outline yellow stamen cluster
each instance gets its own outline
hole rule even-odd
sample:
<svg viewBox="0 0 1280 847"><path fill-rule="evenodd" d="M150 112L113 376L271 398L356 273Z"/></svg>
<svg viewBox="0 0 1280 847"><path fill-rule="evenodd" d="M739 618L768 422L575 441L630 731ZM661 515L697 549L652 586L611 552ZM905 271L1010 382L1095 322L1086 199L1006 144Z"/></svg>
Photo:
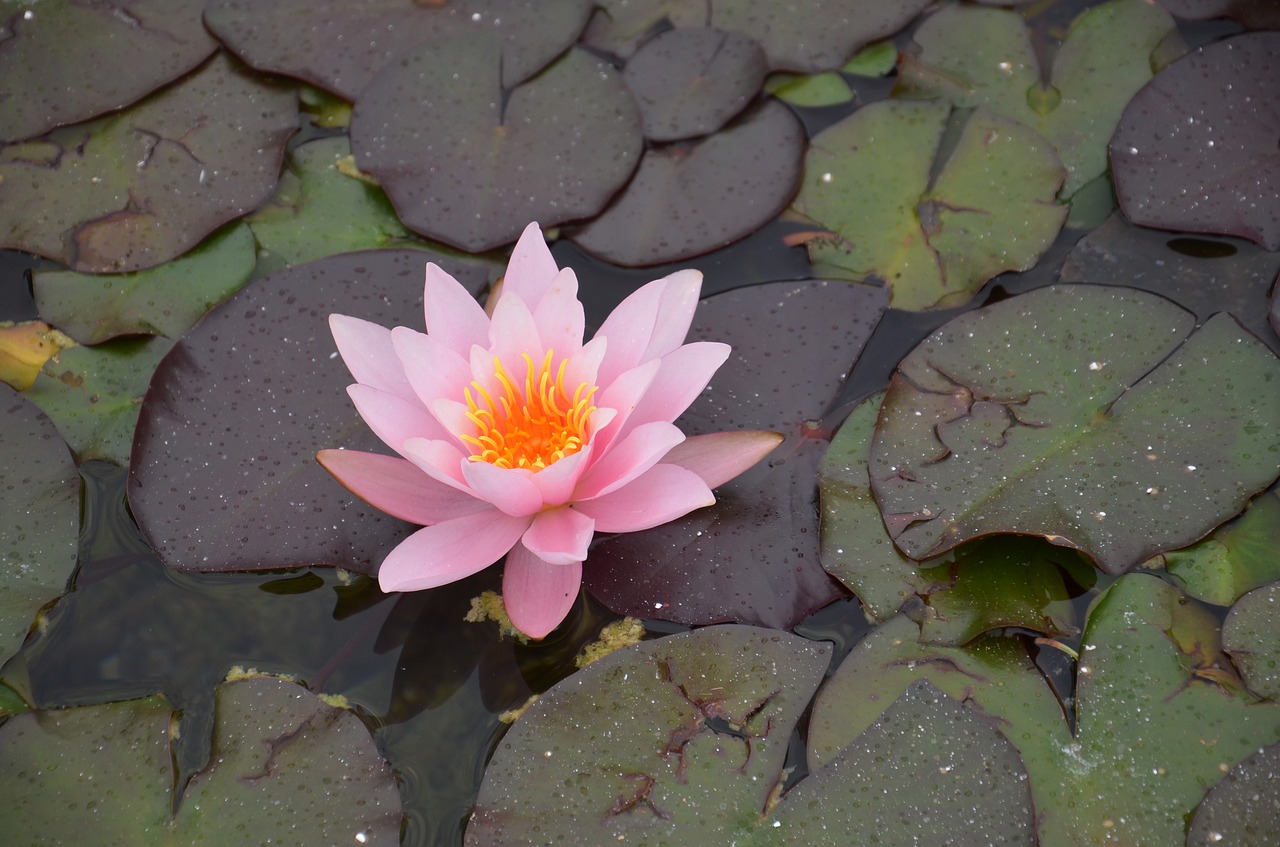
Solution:
<svg viewBox="0 0 1280 847"><path fill-rule="evenodd" d="M552 373L553 351L548 351L539 367L526 352L526 375L522 387L512 380L496 356L494 360L494 374L502 389L495 398L476 381L465 392L469 419L476 425L475 436L461 435L462 439L473 447L472 461L482 461L506 468L525 468L538 471L582 448L587 418L596 409L590 402L597 388L581 382L570 397L564 386L567 358Z"/></svg>

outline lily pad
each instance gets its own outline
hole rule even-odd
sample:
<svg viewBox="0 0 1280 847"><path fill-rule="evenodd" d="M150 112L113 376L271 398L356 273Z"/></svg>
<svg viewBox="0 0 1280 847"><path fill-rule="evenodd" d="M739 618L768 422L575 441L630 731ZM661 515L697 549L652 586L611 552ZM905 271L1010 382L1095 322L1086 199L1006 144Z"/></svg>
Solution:
<svg viewBox="0 0 1280 847"><path fill-rule="evenodd" d="M259 205L274 189L286 142L298 126L294 91L239 68L219 53L199 70L123 112L87 123L64 127L32 141L0 147L0 246L20 249L60 261L76 270L95 273L121 273L157 266L191 249L213 230Z"/></svg>
<svg viewBox="0 0 1280 847"><path fill-rule="evenodd" d="M793 195L800 178L805 139L803 128L788 108L775 101L764 101L716 134L689 145L677 144L647 149L633 179L598 217L568 235L581 248L609 262L626 266L643 266L671 262L704 253L742 238L775 217Z"/></svg>
<svg viewBox="0 0 1280 847"><path fill-rule="evenodd" d="M1036 51L1022 15L1012 11L955 4L946 5L924 21L913 36L920 53L904 53L896 95L910 97L945 97L959 107L985 107L1036 130L1055 146L1068 173L1060 193L1066 198L1107 170L1106 145L1127 102L1152 76L1152 53L1176 29L1173 19L1161 7L1142 0L1114 0L1090 8L1074 21L1049 73L1042 73Z"/></svg>
<svg viewBox="0 0 1280 847"><path fill-rule="evenodd" d="M968 119L947 160L936 163L951 111L944 102L885 101L868 105L814 137L805 161L805 177L793 208L805 218L835 234L812 239L807 245L815 273L823 277L885 280L892 289L895 308L914 309L962 303L988 279L1001 272L1031 268L1052 242L1066 217L1066 209L1053 200L1064 173L1056 154L1030 129L980 108Z"/></svg>
<svg viewBox="0 0 1280 847"><path fill-rule="evenodd" d="M254 268L256 248L248 226L237 224L221 230L185 256L155 268L122 275L91 275L68 271L36 270L32 277L37 306L42 316L81 343L91 345L122 335L142 334L161 335L176 340L209 310L247 283Z"/></svg>
<svg viewBox="0 0 1280 847"><path fill-rule="evenodd" d="M1262 845L1280 843L1280 792L1275 791L1280 779L1280 744L1272 744L1261 748L1247 759L1235 765L1209 793L1196 811L1187 835L1187 847L1222 843L1230 845Z"/></svg>
<svg viewBox="0 0 1280 847"><path fill-rule="evenodd" d="M265 842L399 844L401 809L395 779L357 716L329 705L301 686L271 678L252 678L219 685L212 765L180 788L181 800L174 813L172 765L168 748L175 716L163 698L154 698L14 716L0 730L0 754L9 765L0 774L0 789L7 799L0 813L0 827L20 843L76 843L91 831L97 843L151 845L221 845L241 842L247 830Z"/></svg>
<svg viewBox="0 0 1280 847"><path fill-rule="evenodd" d="M1130 289L1055 285L955 318L928 338L900 363L882 405L870 459L872 487L894 542L911 558L926 559L973 537L998 532L1042 535L1055 543L1085 551L1108 573L1122 573L1156 553L1188 545L1240 510L1248 498L1280 475L1280 361L1231 317L1220 313L1193 334L1191 316L1163 298ZM1036 350L1053 350L1053 356L1037 357Z"/></svg>
<svg viewBox="0 0 1280 847"><path fill-rule="evenodd" d="M198 66L215 51L217 43L205 30L201 18L205 0L126 0L90 4L66 0L42 0L37 4L28 4L20 15L16 3L4 13L8 20L0 24L0 92L0 142L11 142L40 135L58 126L79 122L124 107Z"/></svg>
<svg viewBox="0 0 1280 847"><path fill-rule="evenodd" d="M1280 496L1274 490L1253 500L1243 515L1218 528L1210 536L1187 548L1164 554L1163 559L1167 569L1190 595L1219 606L1229 606L1243 595L1263 585L1280 579Z"/></svg>
<svg viewBox="0 0 1280 847"><path fill-rule="evenodd" d="M1161 5L1180 19L1189 20L1202 20L1221 17L1228 17L1237 21L1249 29L1273 29L1280 28L1280 7L1272 0L1159 0Z"/></svg>
<svg viewBox="0 0 1280 847"><path fill-rule="evenodd" d="M798 107L821 107L850 102L854 99L854 95L848 84L840 74L829 71L811 75L800 75L784 73L777 73L770 75L765 84L765 90L784 101Z"/></svg>
<svg viewBox="0 0 1280 847"><path fill-rule="evenodd" d="M70 453L55 427L37 407L7 386L0 386L0 402L4 407L0 438L0 525L6 527L0 545L0 662L4 664L22 643L39 609L63 593L76 563L79 517L80 482Z"/></svg>
<svg viewBox="0 0 1280 847"><path fill-rule="evenodd" d="M765 56L759 44L744 35L703 27L670 30L645 43L626 64L624 78L640 107L645 137L661 142L708 134L716 131L753 101L765 76Z"/></svg>
<svg viewBox="0 0 1280 847"><path fill-rule="evenodd" d="M457 2L422 2L407 0L279 0L266 4L251 0L210 0L204 16L209 29L243 60L255 68L293 76L354 101L381 69L408 53L449 37L471 33L490 33L500 39L502 56L502 85L509 88L533 76L571 45L584 27L592 7L590 0L461 0Z"/></svg>
<svg viewBox="0 0 1280 847"><path fill-rule="evenodd" d="M409 309L421 308L426 255L417 250L383 250L341 255L293 267L249 285L209 315L177 343L158 368L142 407L132 456L129 501L142 530L166 564L182 569L210 571L290 567L326 562L367 573L411 528L354 499L313 461L316 450L342 443L354 449L385 450L340 393L351 379L335 351L327 323L329 313L338 312L389 325L404 323ZM484 269L442 261L442 265L477 292L484 284Z"/></svg>
<svg viewBox="0 0 1280 847"><path fill-rule="evenodd" d="M662 618L689 624L740 621L786 629L841 595L838 587L819 566L816 469L828 441L820 421L887 305L884 289L819 281L751 286L706 298L696 312L689 340L717 340L732 344L733 353L677 424L688 435L743 428L780 431L788 438L765 462L716 490L717 504L648 531L611 537L594 545L582 571L587 590L617 614Z"/></svg>
<svg viewBox="0 0 1280 847"><path fill-rule="evenodd" d="M406 227L472 253L511 243L532 219L548 226L597 213L630 175L639 161L642 141L639 114L619 75L605 62L574 48L529 82L505 93L500 86L501 53L496 37L472 36L448 39L407 55L379 73L352 113L351 142L359 168L375 177L383 186Z"/></svg>
<svg viewBox="0 0 1280 847"><path fill-rule="evenodd" d="M1280 32L1259 32L1239 35L1201 48L1169 66L1131 99L1109 146L1120 209L1134 223L1158 228L1230 235L1247 238L1273 251L1280 249L1280 155L1275 142L1280 133L1280 99L1275 96L1274 81L1280 77Z"/></svg>
<svg viewBox="0 0 1280 847"><path fill-rule="evenodd" d="M1239 668L1244 681L1253 692L1268 700L1280 700L1280 647L1275 636L1280 629L1280 582L1274 582L1249 592L1236 602L1223 625L1222 637L1224 647Z"/></svg>

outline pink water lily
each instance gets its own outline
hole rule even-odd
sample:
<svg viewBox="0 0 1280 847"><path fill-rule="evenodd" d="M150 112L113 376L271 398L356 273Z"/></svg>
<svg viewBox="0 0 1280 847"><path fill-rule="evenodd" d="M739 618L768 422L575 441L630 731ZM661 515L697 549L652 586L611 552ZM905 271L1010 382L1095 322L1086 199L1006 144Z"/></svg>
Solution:
<svg viewBox="0 0 1280 847"><path fill-rule="evenodd" d="M536 224L529 224L514 249L491 318L457 281L434 264L427 264L425 290L426 334L404 327L389 329L354 317L332 314L330 324L339 352L356 380L347 391L365 422L399 457L345 450L322 450L316 457L351 492L389 515L424 526L390 552L377 573L383 591L411 591L439 586L476 573L506 555L502 594L513 625L530 636L541 639L564 619L578 594L584 561L594 532L621 533L651 528L713 503L712 489L754 465L782 440L777 432L737 431L687 437L672 422L692 403L730 353L728 345L710 342L683 343L699 297L702 274L688 269L647 284L618 305L590 342L583 344L584 314L573 270L557 268Z"/></svg>

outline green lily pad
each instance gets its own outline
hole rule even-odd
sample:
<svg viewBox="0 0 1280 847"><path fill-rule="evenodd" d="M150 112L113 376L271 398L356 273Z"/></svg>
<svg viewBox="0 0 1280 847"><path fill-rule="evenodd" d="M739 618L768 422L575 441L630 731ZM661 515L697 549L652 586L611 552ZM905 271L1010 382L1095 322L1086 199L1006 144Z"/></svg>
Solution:
<svg viewBox="0 0 1280 847"><path fill-rule="evenodd" d="M883 77L895 69L898 59L898 49L893 40L885 40L870 44L858 51L840 70L845 73L868 77Z"/></svg>
<svg viewBox="0 0 1280 847"><path fill-rule="evenodd" d="M119 338L95 347L75 347L65 350L45 364L32 387L24 392L25 396L49 415L80 461L101 459L121 465L127 465L142 398L158 364L173 344L171 340L159 337Z"/></svg>
<svg viewBox="0 0 1280 847"><path fill-rule="evenodd" d="M1056 155L1033 131L984 109L977 109L966 122L946 161L937 163L951 109L943 102L886 101L867 106L815 136L805 160L805 176L793 209L834 236L814 238L807 245L816 275L844 279L881 279L892 287L892 305L909 310L964 302L990 277L1008 270L1024 270L1035 264L1062 226L1067 210L1053 199L1064 173Z"/></svg>
<svg viewBox="0 0 1280 847"><path fill-rule="evenodd" d="M1107 144L1127 102L1152 76L1152 53L1176 29L1172 17L1158 6L1142 0L1114 0L1091 8L1075 20L1048 74L1043 74L1023 16L1013 11L949 4L924 21L914 35L920 54L904 54L896 95L911 97L944 97L960 107L985 107L1036 130L1055 146L1068 172L1061 193L1066 198L1107 169Z"/></svg>
<svg viewBox="0 0 1280 847"><path fill-rule="evenodd" d="M513 241L532 219L549 226L598 213L639 163L642 140L639 114L619 75L606 63L575 47L531 81L505 93L500 86L500 47L496 37L470 36L448 39L407 55L381 71L355 106L350 139L359 167L379 180L404 224L415 231L467 251L479 252Z"/></svg>
<svg viewBox="0 0 1280 847"><path fill-rule="evenodd" d="M70 271L36 270L33 274L33 286L37 307L43 317L82 344L94 345L121 335L160 335L176 340L201 317L248 282L255 265L256 248L249 227L237 223L216 233L189 254L155 268L118 275L91 275Z"/></svg>
<svg viewBox="0 0 1280 847"><path fill-rule="evenodd" d="M221 52L196 72L125 111L86 123L60 128L37 140L0 147L0 247L16 248L60 261L76 270L94 273L122 273L160 265L191 249L213 230L262 203L274 189L286 141L298 128L294 90L241 69Z"/></svg>
<svg viewBox="0 0 1280 847"><path fill-rule="evenodd" d="M1228 315L1218 314L1193 333L1191 315L1162 298L1132 289L1054 285L950 320L901 362L884 399L870 456L872 488L894 542L911 558L926 559L973 537L998 532L1042 535L1057 544L1084 550L1108 573L1122 573L1156 553L1187 546L1239 511L1251 495L1273 482L1280 467L1280 360Z"/></svg>
<svg viewBox="0 0 1280 847"><path fill-rule="evenodd" d="M1267 700L1280 700L1280 647L1275 634L1280 631L1280 582L1274 582L1249 592L1236 602L1223 625L1222 637L1224 648L1233 658L1250 690Z"/></svg>
<svg viewBox="0 0 1280 847"><path fill-rule="evenodd" d="M650 148L644 153L637 174L598 217L566 235L586 251L613 264L643 266L676 261L710 251L744 237L766 223L785 207L799 181L805 140L802 126L788 107L767 99L741 116L723 130L698 142Z"/></svg>
<svg viewBox="0 0 1280 847"><path fill-rule="evenodd" d="M848 84L840 74L829 71L811 75L801 75L786 73L771 74L765 83L765 90L783 101L799 107L819 107L836 105L853 101L854 95Z"/></svg>
<svg viewBox="0 0 1280 847"><path fill-rule="evenodd" d="M27 4L21 15L17 4L11 4L3 14L8 20L0 23L0 42L6 42L0 53L0 142L10 142L41 135L54 127L79 122L130 104L199 65L216 49L217 43L204 28L201 17L205 0L126 0L110 3L85 3L72 0L42 0L37 4Z"/></svg>
<svg viewBox="0 0 1280 847"><path fill-rule="evenodd" d="M753 101L765 76L765 56L759 45L745 35L704 27L669 30L646 42L627 63L623 76L640 108L645 136L650 140L662 142L708 134L716 131Z"/></svg>
<svg viewBox="0 0 1280 847"><path fill-rule="evenodd" d="M394 775L379 754L365 727L353 713L331 706L304 688L278 679L258 677L219 685L211 765L181 789L180 805L173 812L173 772L169 748L174 713L161 697L14 716L0 730L0 754L8 765L0 773L0 790L7 799L0 811L0 829L21 844L77 844L90 832L98 844L165 845L180 843L197 847L242 843L247 831L265 843L346 843L398 845L401 808Z"/></svg>
<svg viewBox="0 0 1280 847"><path fill-rule="evenodd" d="M18 649L39 609L63 593L76 563L79 520L80 481L67 446L50 420L37 407L6 385L0 385L0 403L4 405L3 423L0 427L0 516L0 526L6 528L0 538L0 666Z"/></svg>
<svg viewBox="0 0 1280 847"><path fill-rule="evenodd" d="M1249 847L1280 843L1280 793L1275 789L1280 781L1280 745L1272 744L1261 748L1247 759L1235 765L1209 793L1201 804L1191 822L1186 841L1188 847L1217 844L1238 845Z"/></svg>
<svg viewBox="0 0 1280 847"><path fill-rule="evenodd" d="M1212 535L1187 548L1163 554L1166 567L1188 594L1210 603L1228 607L1243 595L1263 585L1280 579L1280 495L1272 491L1253 500L1243 515L1215 530Z"/></svg>

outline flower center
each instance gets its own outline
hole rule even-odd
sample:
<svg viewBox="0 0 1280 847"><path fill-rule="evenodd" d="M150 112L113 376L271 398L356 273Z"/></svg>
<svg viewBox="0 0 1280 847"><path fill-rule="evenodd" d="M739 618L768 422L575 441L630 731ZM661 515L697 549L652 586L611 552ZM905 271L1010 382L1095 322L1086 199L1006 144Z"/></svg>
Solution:
<svg viewBox="0 0 1280 847"><path fill-rule="evenodd" d="M570 397L563 384L567 358L552 372L553 351L549 350L539 367L526 352L526 375L522 385L515 382L506 372L498 358L494 358L494 374L502 389L495 398L476 381L465 392L469 418L476 425L476 435L460 437L474 449L470 461L482 461L506 468L523 468L538 471L582 448L587 418L596 408L590 402L597 388L584 382L578 385Z"/></svg>

